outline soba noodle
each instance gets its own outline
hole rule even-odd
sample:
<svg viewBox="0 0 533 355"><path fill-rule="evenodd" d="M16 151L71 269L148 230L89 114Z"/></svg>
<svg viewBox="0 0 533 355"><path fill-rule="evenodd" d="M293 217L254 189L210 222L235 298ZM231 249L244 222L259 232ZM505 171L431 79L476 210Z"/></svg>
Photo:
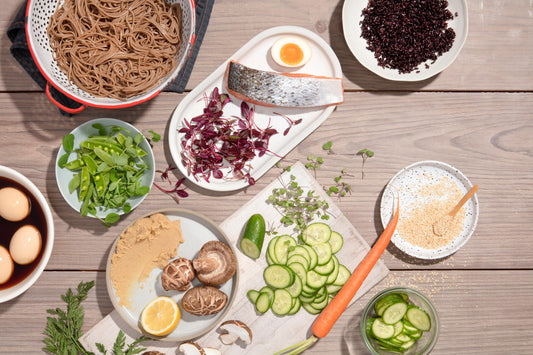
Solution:
<svg viewBox="0 0 533 355"><path fill-rule="evenodd" d="M59 68L64 72L69 80L83 90L96 96L116 98L121 100L144 93L159 83L159 81L173 70L177 64L175 58L181 43L181 9L178 4L170 5L163 0L65 0L61 7L57 8L50 20L47 32L53 52Z"/></svg>

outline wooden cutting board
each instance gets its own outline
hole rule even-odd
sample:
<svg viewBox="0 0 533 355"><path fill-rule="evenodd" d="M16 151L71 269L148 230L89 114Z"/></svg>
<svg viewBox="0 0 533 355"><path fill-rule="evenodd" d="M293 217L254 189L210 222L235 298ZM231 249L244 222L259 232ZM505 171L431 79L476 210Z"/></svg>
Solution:
<svg viewBox="0 0 533 355"><path fill-rule="evenodd" d="M223 320L238 319L247 324L253 332L253 343L246 346L239 342L233 345L223 345L219 339L220 332L217 328L194 341L204 347L212 347L221 350L224 355L237 354L267 354L272 353L305 339L309 336L309 330L316 316L308 313L302 308L297 314L290 316L278 316L269 311L264 314L259 314L247 298L246 293L251 289L258 290L265 285L262 275L264 269L267 265L264 254L270 237L266 236L261 258L253 260L241 253L238 244L245 223L252 214L262 213L268 225L273 225L279 234L293 234L292 228L284 227L279 222L281 215L272 205L266 202L273 189L288 184L292 174L298 183L305 190L314 190L319 198L328 202L330 218L327 223L344 237L344 246L336 255L341 263L353 271L370 249L368 244L305 167L299 162L292 167L290 172L285 172L223 222L220 226L236 249L239 268L239 282L233 305ZM103 343L109 350L121 328L126 335L128 344L140 335L137 331L128 326L120 317L114 310L79 339L86 349L98 353L95 343ZM351 304L387 275L389 269L379 260L376 265L352 300ZM166 354L176 354L177 342L143 342L149 350L157 350Z"/></svg>

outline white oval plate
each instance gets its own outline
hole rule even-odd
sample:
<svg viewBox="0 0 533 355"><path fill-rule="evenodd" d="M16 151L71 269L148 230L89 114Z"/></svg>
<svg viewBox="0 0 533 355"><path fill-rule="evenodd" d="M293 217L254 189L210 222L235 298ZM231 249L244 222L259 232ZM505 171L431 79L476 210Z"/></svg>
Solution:
<svg viewBox="0 0 533 355"><path fill-rule="evenodd" d="M199 336L211 330L225 315L232 305L237 288L239 270L238 266L234 277L218 288L228 296L228 302L225 308L219 313L208 316L195 316L181 309L181 299L185 292L171 291L166 291L162 288L160 278L163 269L155 268L144 282L137 289L131 298L132 309L119 305L119 301L110 276L111 257L114 252L120 236L118 236L111 248L108 257L106 268L106 283L109 296L115 309L124 320L134 329L142 333L139 323L142 310L150 301L159 296L168 296L178 303L181 313L181 319L176 329L165 337L157 338L164 341L185 341ZM156 213L163 213L171 220L179 219L184 241L178 248L177 257L184 257L191 260L195 258L199 250L206 242L216 240L223 242L236 252L224 232L215 224L203 215L184 209L166 209L152 212L139 218L147 217ZM193 279L193 286L201 285L198 280Z"/></svg>
<svg viewBox="0 0 533 355"><path fill-rule="evenodd" d="M448 22L448 26L454 29L456 36L451 49L437 58L435 62L428 61L419 65L419 69L408 73L400 74L397 69L384 68L379 66L373 52L366 48L368 45L366 41L361 35L361 28L360 23L363 19L362 10L368 6L368 0L346 0L343 6L342 17L344 37L348 46L353 54L362 65L374 73L388 80L401 81L418 81L427 79L439 73L451 65L458 55L462 48L466 40L468 32L468 15L467 4L465 0L448 0L448 8L455 17ZM429 66L427 69L425 63ZM455 16L456 12L459 16Z"/></svg>
<svg viewBox="0 0 533 355"><path fill-rule="evenodd" d="M224 73L230 59L260 70L283 72L287 71L342 78L342 70L338 59L333 51L323 39L314 33L304 28L292 26L281 26L272 28L260 33L243 46L184 98L174 111L169 126L169 146L172 157L176 165L184 176L196 185L209 190L222 191L231 191L241 189L249 186L245 179L216 179L212 177L208 183L201 176L197 179L189 174L181 159L181 135L178 131L182 127L184 119L190 119L202 113L205 106L204 96L210 94L214 88L218 87L220 92L224 92ZM322 124L336 107L334 106L311 108L276 108L256 106L255 121L260 127L265 128L269 124L279 132L270 139L269 149L276 154L267 153L261 157L256 157L250 162L252 167L251 175L256 181L265 173L282 157L288 153L306 137ZM312 50L312 59L302 67L293 69L283 68L274 62L270 55L270 49L273 43L281 37L292 35L300 36L307 40ZM240 115L240 100L232 97L232 101L224 107L224 116ZM289 125L285 119L274 112L288 116L294 119L303 118L301 123L292 127L287 135L283 137L283 133Z"/></svg>
<svg viewBox="0 0 533 355"><path fill-rule="evenodd" d="M117 119L107 118L99 118L84 123L77 127L70 133L74 135L74 149L79 148L79 144L85 140L91 135L95 135L99 131L91 126L98 123L105 127L116 126L121 127L128 130L133 137L140 131L132 125L126 122ZM56 181L61 194L67 203L75 210L79 212L82 204L79 200L77 192L70 194L68 185L75 173L65 168L58 167L58 161L66 152L61 144L56 158L55 169ZM149 168L145 173L141 181L141 185L151 187L155 176L155 169L153 152L147 140L143 139L139 146L149 154L142 158ZM124 214L123 209L111 208L107 210L100 206L97 210L97 217L104 218L109 213ZM130 200L131 210L135 208L143 201L147 194L135 197ZM76 159L76 154L70 154L69 162ZM88 217L95 217L89 213Z"/></svg>
<svg viewBox="0 0 533 355"><path fill-rule="evenodd" d="M464 194L473 186L466 176L457 169L452 166L442 162L436 161L421 161L408 166L399 171L390 181L384 190L381 201L381 220L384 227L388 224L392 217L396 190L399 194L401 209L405 214L409 214L410 211L426 201L420 200L420 196L416 196L412 188L420 183L420 176L424 175L424 179L430 178L433 180L437 180L443 177L447 177L456 182L458 186L462 189ZM391 240L400 250L411 256L423 259L437 259L446 257L454 253L462 247L471 237L476 227L479 213L479 203L476 193L464 206L466 210L466 215L463 229L460 235L454 239L451 243L443 247L436 249L426 249L412 244L404 240L396 230Z"/></svg>

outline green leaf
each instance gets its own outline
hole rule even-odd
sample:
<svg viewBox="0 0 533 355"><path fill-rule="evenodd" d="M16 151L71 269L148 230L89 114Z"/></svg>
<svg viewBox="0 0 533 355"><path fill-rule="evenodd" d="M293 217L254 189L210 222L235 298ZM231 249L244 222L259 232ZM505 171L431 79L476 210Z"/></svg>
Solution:
<svg viewBox="0 0 533 355"><path fill-rule="evenodd" d="M161 137L160 135L152 130L148 130L150 131L148 132L152 134L152 141L157 143L158 142L160 141Z"/></svg>
<svg viewBox="0 0 533 355"><path fill-rule="evenodd" d="M329 141L323 145L322 148L324 150L330 150L332 147L332 143L333 142Z"/></svg>
<svg viewBox="0 0 533 355"><path fill-rule="evenodd" d="M98 130L98 134L101 136L106 136L107 134L107 132L105 128L102 124L96 123L92 125L92 127Z"/></svg>
<svg viewBox="0 0 533 355"><path fill-rule="evenodd" d="M74 148L74 135L72 134L68 134L64 136L63 137L62 142L64 150L67 152L72 152Z"/></svg>
<svg viewBox="0 0 533 355"><path fill-rule="evenodd" d="M120 216L118 214L114 213L110 213L106 215L105 219L105 223L110 224L112 224L116 222L120 219Z"/></svg>
<svg viewBox="0 0 533 355"><path fill-rule="evenodd" d="M58 165L60 168L64 168L68 161L69 155L70 157L70 152L68 152L64 154L58 159Z"/></svg>
<svg viewBox="0 0 533 355"><path fill-rule="evenodd" d="M136 145L140 144L144 138L144 137L141 133L137 133L135 136L134 141Z"/></svg>

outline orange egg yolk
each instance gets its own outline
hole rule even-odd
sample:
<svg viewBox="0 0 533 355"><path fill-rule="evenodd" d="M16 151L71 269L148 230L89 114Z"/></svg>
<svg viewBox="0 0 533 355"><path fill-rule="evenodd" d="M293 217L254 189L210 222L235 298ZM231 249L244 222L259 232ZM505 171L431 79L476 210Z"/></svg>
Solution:
<svg viewBox="0 0 533 355"><path fill-rule="evenodd" d="M304 54L301 48L297 45L293 43L288 43L284 45L283 45L280 51L280 57L283 62L289 65L297 65L303 60Z"/></svg>

